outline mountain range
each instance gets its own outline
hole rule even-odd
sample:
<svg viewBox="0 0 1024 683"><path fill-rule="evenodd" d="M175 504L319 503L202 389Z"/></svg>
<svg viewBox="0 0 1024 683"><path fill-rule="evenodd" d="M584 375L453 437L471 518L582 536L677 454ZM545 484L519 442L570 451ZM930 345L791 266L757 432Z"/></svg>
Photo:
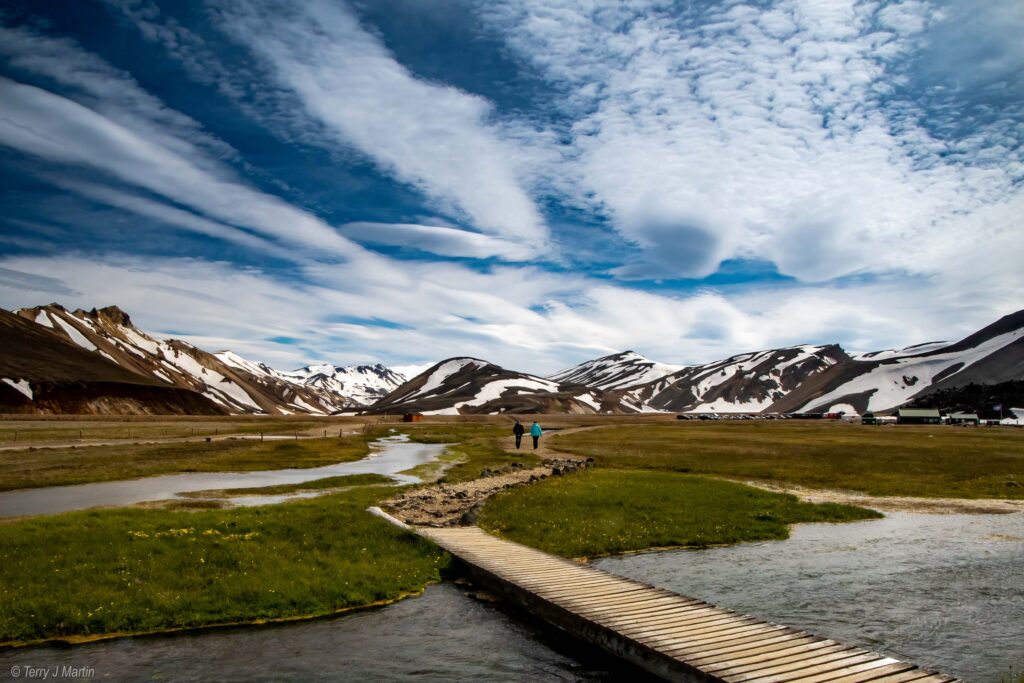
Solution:
<svg viewBox="0 0 1024 683"><path fill-rule="evenodd" d="M28 405L9 394L11 402L0 401L1 412L82 412L87 413L192 412L194 405L212 404L203 413L292 415L297 414L331 414L365 407L401 385L406 378L381 365L344 367L329 365L310 366L286 373L227 351L212 354L182 340L158 340L135 327L128 314L114 306L98 309L69 311L57 303L5 313L5 321L14 316L27 323L35 336L47 339L46 355L55 359L72 349L84 382L94 369L114 365L135 382L144 381L150 386L175 387L195 395L188 406L172 407L160 404L150 410L123 403L114 397L70 404L67 409L60 404L40 404L32 399ZM7 351L23 326L5 329L0 364L0 376L9 388L14 380L34 386L48 380L48 370L41 365L33 369L15 365L17 358Z"/></svg>
<svg viewBox="0 0 1024 683"><path fill-rule="evenodd" d="M604 356L545 377L520 373L477 358L449 358L411 377L380 364L342 367L323 363L283 372L225 350L212 354L181 340L160 340L134 327L128 315L116 307L70 311L57 304L0 313L0 412L335 414L340 412L454 414L532 413L619 414L653 412L791 413L888 411L937 390L970 384L989 384L1024 379L1024 310L1010 315L957 342L934 342L898 349L850 355L838 345L805 345L740 354L723 360L691 366L658 363L631 351Z"/></svg>

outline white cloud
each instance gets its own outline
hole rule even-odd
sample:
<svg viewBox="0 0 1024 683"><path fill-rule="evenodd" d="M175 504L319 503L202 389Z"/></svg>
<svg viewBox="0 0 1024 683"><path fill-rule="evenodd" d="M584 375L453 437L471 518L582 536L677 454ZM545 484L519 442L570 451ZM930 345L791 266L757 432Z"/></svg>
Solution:
<svg viewBox="0 0 1024 683"><path fill-rule="evenodd" d="M598 202L621 235L640 246L643 259L614 271L624 277L701 277L715 272L724 258L752 258L772 261L782 272L806 281L827 281L850 274L904 272L934 276L950 262L933 243L960 242L959 236L979 226L972 215L1009 206L1021 190L1020 138L1014 137L1011 110L985 130L960 141L933 137L919 119L927 114L909 103L885 99L906 74L896 66L921 47L924 33L943 16L932 3L908 0L896 3L823 0L778 0L765 10L735 3L710 4L680 12L678 4L654 1L613 4L524 0L502 4L478 3L479 10L519 54L568 91L567 110L588 112L573 124L573 149L561 171L576 180L580 206ZM1020 239L1000 244L1023 257Z"/></svg>
<svg viewBox="0 0 1024 683"><path fill-rule="evenodd" d="M197 158L184 155L83 105L41 89L0 77L0 97L4 102L4 116L0 123L0 144L47 160L95 168L108 173L122 182L141 187L229 223L236 223L283 241L326 250L339 255L356 254L361 250L315 216L294 208L275 196L259 192L241 182L225 167L217 171L202 166L203 156L197 147L192 149Z"/></svg>
<svg viewBox="0 0 1024 683"><path fill-rule="evenodd" d="M475 228L500 237L531 240L540 245L548 244L548 231L537 209L518 178L515 148L502 139L499 128L492 125L493 107L487 100L451 87L418 79L394 59L378 38L363 29L352 12L340 4L315 0L289 3L229 3L220 12L222 28L264 61L277 84L296 93L309 115L335 134L340 143L353 145L398 179L413 184L448 210L465 215Z"/></svg>
<svg viewBox="0 0 1024 683"><path fill-rule="evenodd" d="M414 224L391 224L367 222L354 222L340 226L341 232L351 239L374 244L409 247L444 256L482 259L492 257L513 261L523 261L538 258L544 258L535 245L522 241L509 240L450 227Z"/></svg>
<svg viewBox="0 0 1024 683"><path fill-rule="evenodd" d="M199 260L126 257L98 260L70 255L57 257L9 257L0 259L0 305L11 308L57 300L69 307L122 306L143 329L181 336L211 351L227 348L284 369L316 361L342 364L380 362L403 365L463 355L481 357L513 369L546 374L594 357L631 348L660 361L683 363L705 362L744 352L807 343L840 343L849 351L863 351L906 346L913 343L962 337L1014 309L997 299L986 299L971 282L954 298L927 279L908 282L881 281L846 287L814 286L728 291L707 290L683 296L667 296L524 267L505 267L482 273L454 264L410 263L407 282L362 282L355 264L311 265L287 283L257 269ZM274 343L276 336L299 340L296 345ZM361 321L382 320L379 326Z"/></svg>
<svg viewBox="0 0 1024 683"><path fill-rule="evenodd" d="M214 237L287 260L295 258L295 253L237 228L205 218L160 202L93 183L64 178L55 174L49 174L44 177L54 185L109 206L120 208L140 216L151 218L167 225L175 226L187 231Z"/></svg>
<svg viewBox="0 0 1024 683"><path fill-rule="evenodd" d="M197 215L122 192L79 183L73 189L97 200L181 227L209 234L265 251L274 249L266 239L306 257L321 255L361 262L366 277L402 277L389 261L344 238L337 230L313 214L248 185L223 159L238 156L229 146L204 132L197 122L168 108L143 90L128 75L114 69L69 41L42 36L24 29L2 28L2 50L15 68L50 78L77 91L80 101L0 76L0 98L5 103L0 124L0 145L49 161L98 170L130 187L141 188L194 211Z"/></svg>

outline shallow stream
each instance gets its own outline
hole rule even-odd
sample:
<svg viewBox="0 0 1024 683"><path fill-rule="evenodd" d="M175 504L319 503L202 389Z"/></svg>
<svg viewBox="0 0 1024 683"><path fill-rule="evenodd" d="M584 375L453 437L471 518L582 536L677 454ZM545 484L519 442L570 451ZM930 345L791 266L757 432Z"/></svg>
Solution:
<svg viewBox="0 0 1024 683"><path fill-rule="evenodd" d="M437 459L447 446L440 444L423 444L410 442L404 434L373 441L369 456L360 460L313 468L239 472L190 473L157 476L138 479L8 491L0 493L0 517L58 513L101 506L126 506L144 502L178 498L183 493L211 490L246 488L300 483L333 476L373 473L389 476L399 483L417 483L418 477L400 473ZM288 495L232 498L235 503L263 504L279 502L292 498L316 495L306 492Z"/></svg>
<svg viewBox="0 0 1024 683"><path fill-rule="evenodd" d="M1024 514L996 515L937 515L891 513L883 520L846 524L811 524L796 526L788 541L755 543L695 551L666 551L601 559L594 566L766 619L879 652L976 682L1010 682L1009 670L1024 671Z"/></svg>

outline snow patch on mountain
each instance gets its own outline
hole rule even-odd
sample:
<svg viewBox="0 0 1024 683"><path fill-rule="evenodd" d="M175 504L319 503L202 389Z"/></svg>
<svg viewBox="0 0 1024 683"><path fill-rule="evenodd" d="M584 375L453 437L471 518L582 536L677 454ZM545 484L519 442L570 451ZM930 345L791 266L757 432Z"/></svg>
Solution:
<svg viewBox="0 0 1024 683"><path fill-rule="evenodd" d="M94 351L98 348L85 337L72 325L60 318L56 318L56 322L60 325L74 343L86 349L87 350Z"/></svg>
<svg viewBox="0 0 1024 683"><path fill-rule="evenodd" d="M563 384L576 384L604 390L613 390L624 389L648 383L684 369L687 366L665 364L653 361L633 351L628 351L584 362L549 376L548 379Z"/></svg>
<svg viewBox="0 0 1024 683"><path fill-rule="evenodd" d="M933 383L936 377L953 371L961 372L995 352L1024 336L1024 329L1017 329L991 338L970 349L941 353L893 358L862 374L802 406L799 412L815 410L852 395L870 394L867 403L867 410L876 411L891 409L904 403Z"/></svg>
<svg viewBox="0 0 1024 683"><path fill-rule="evenodd" d="M8 378L3 378L2 382L4 382L25 396L31 401L34 397L34 393L29 382L25 380L15 380Z"/></svg>
<svg viewBox="0 0 1024 683"><path fill-rule="evenodd" d="M457 409L469 406L479 406L507 395L517 395L521 393L554 392L558 390L558 384L543 380L517 379L499 380L493 381L484 385L471 400L457 403L453 406Z"/></svg>

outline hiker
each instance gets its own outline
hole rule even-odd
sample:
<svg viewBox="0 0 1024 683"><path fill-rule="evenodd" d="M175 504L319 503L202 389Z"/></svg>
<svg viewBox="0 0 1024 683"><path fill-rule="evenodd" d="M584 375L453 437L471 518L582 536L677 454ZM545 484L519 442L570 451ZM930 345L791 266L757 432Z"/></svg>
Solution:
<svg viewBox="0 0 1024 683"><path fill-rule="evenodd" d="M538 447L539 439L543 433L541 428L537 421L534 421L531 427L530 432L533 439L533 447L535 451Z"/></svg>
<svg viewBox="0 0 1024 683"><path fill-rule="evenodd" d="M517 450L520 449L522 437L525 432L525 428L517 418L513 428L513 433L515 436L515 445Z"/></svg>

